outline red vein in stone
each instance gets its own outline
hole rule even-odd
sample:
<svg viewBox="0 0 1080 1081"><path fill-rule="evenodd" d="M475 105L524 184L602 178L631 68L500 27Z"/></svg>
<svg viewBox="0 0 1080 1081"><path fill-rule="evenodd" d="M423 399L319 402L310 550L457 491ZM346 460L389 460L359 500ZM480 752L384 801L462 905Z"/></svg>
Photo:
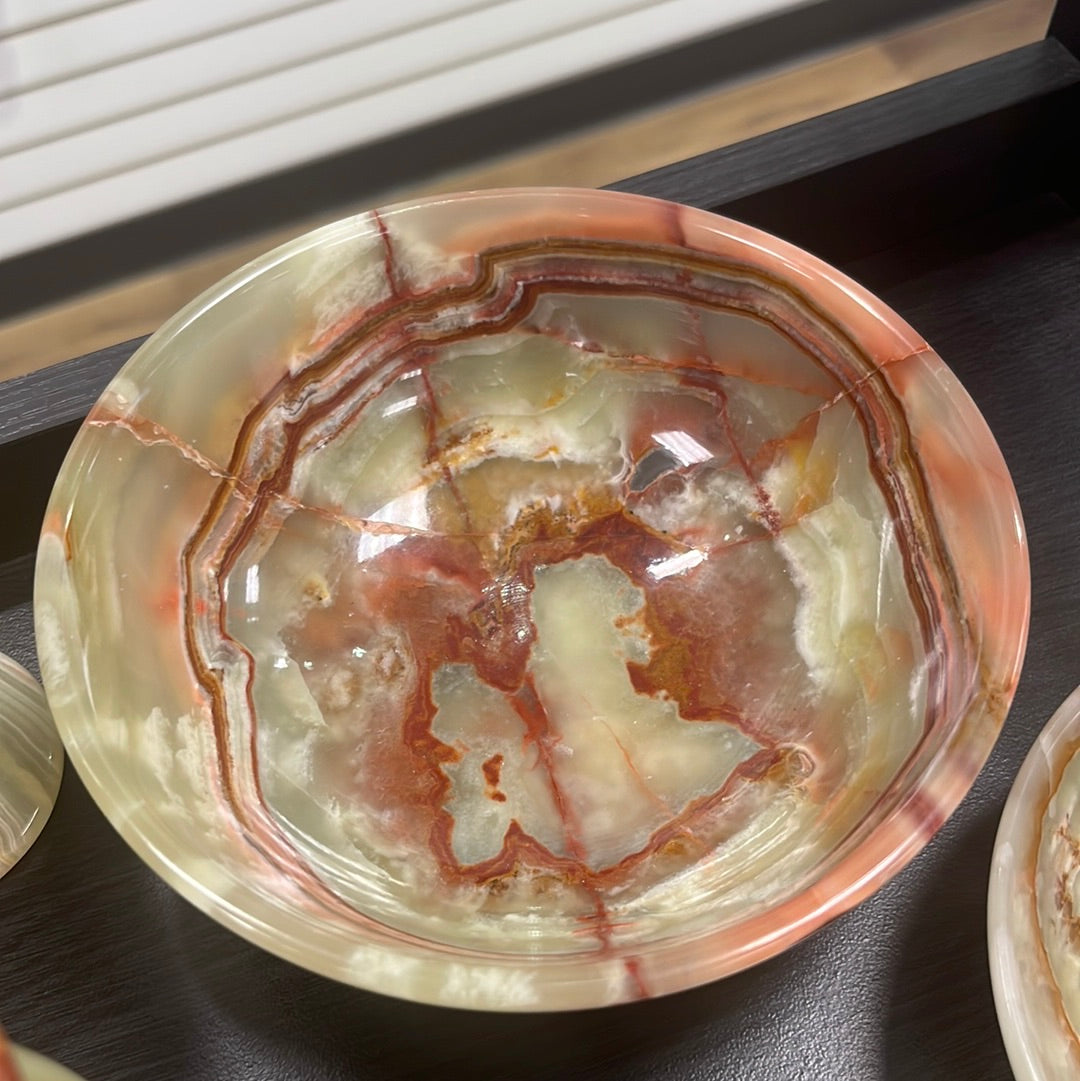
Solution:
<svg viewBox="0 0 1080 1081"><path fill-rule="evenodd" d="M721 387L717 386L712 389L718 400L720 418L728 442L741 470L752 487L759 506L762 520L772 535L778 535L781 527L781 518L766 490L757 478L735 435L730 415L728 395ZM701 324L700 308L688 304L685 309L699 350L697 359L701 365L707 365L710 359Z"/></svg>
<svg viewBox="0 0 1080 1081"><path fill-rule="evenodd" d="M388 522L347 514L339 509L308 504L292 496L276 493L273 498L291 510L310 514L340 526L354 533L387 536L416 537L431 537L435 535L431 530L398 522Z"/></svg>
<svg viewBox="0 0 1080 1081"><path fill-rule="evenodd" d="M251 498L254 492L242 479L234 476L175 435L159 423L137 414L116 414L97 405L86 421L88 426L121 430L131 435L137 442L146 447L169 446L184 458L212 477L231 482L242 497ZM273 491L270 498L292 510L311 514L357 533L393 536L436 536L431 530L396 522L389 522L347 514L340 509L310 504L290 494ZM479 538L494 536L494 532L488 533L462 533L461 535Z"/></svg>
<svg viewBox="0 0 1080 1081"><path fill-rule="evenodd" d="M567 850L581 865L586 865L587 853L581 837L580 825L557 777L552 747L560 742L560 738L551 731L550 719L537 691L532 674L527 673L519 690L511 696L510 703L526 728L526 741L536 745L539 760L545 770L555 805L564 829L564 839Z"/></svg>
<svg viewBox="0 0 1080 1081"><path fill-rule="evenodd" d="M669 371L681 369L731 377L755 386L793 390L810 398L821 398L820 390L786 381L766 378L751 370L726 371L721 359L681 355L676 358L655 357L649 354L622 351L608 348L594 341L586 342L570 336L560 328L534 324L524 324L519 329L523 332L550 339L580 352L603 358L609 361L626 363L636 368L651 371ZM823 407L846 396L850 390L809 351L800 339L791 335L782 327L754 311L739 309L739 316L768 327L795 348L824 375L839 388L833 398L825 402ZM869 378L879 373L875 370L863 378Z"/></svg>
<svg viewBox="0 0 1080 1081"><path fill-rule="evenodd" d="M761 519L773 536L779 535L782 524L781 518L767 491L756 477L736 438L728 409L727 396L722 392L718 392L720 417L736 460L752 487L758 503Z"/></svg>
<svg viewBox="0 0 1080 1081"><path fill-rule="evenodd" d="M673 810L658 794L651 789L632 758L628 750L610 725L604 718L599 718L602 726L606 729L619 750L631 774L637 783L640 789L652 803L666 814L670 814Z"/></svg>
<svg viewBox="0 0 1080 1081"><path fill-rule="evenodd" d="M583 887L595 898L597 891L625 881L629 873L651 861L668 843L694 836L694 831L742 788L770 780L780 781L792 774L801 776L805 769L805 753L795 746L779 746L760 750L737 764L715 791L691 801L678 813L651 833L640 849L628 854L616 863L596 870L574 855L559 856L525 831L514 818L508 826L500 853L476 864L461 865L450 854L447 867L455 878L478 882L488 881L513 872L519 861L561 875Z"/></svg>
<svg viewBox="0 0 1080 1081"><path fill-rule="evenodd" d="M127 431L140 443L145 446L167 445L173 448L184 458L212 477L223 480L232 479L241 487L241 482L231 477L226 470L159 423L139 414L119 412L103 404L98 404L91 411L85 421L88 427L115 428Z"/></svg>
<svg viewBox="0 0 1080 1081"><path fill-rule="evenodd" d="M409 295L408 291L403 288L399 273L398 261L395 253L393 241L388 228L382 216L378 210L372 210L369 215L374 222L381 239L383 250L384 275L391 291L391 295L398 301Z"/></svg>
<svg viewBox="0 0 1080 1081"><path fill-rule="evenodd" d="M591 896L595 907L593 915L588 922L590 931L597 936L605 953L612 950L611 942L612 926L602 892L595 880L595 873L587 862L587 852L581 836L581 826L557 777L552 748L560 739L552 733L550 719L537 691L532 673L527 673L520 689L511 697L511 704L526 727L526 738L536 746L539 760L545 770L557 812L562 823L566 848L576 864L576 873L582 885Z"/></svg>
<svg viewBox="0 0 1080 1081"><path fill-rule="evenodd" d="M473 533L469 508L460 491L448 463L438 452L437 425L442 416L442 412L437 402L430 380L428 371L425 366L421 371L420 377L426 400L425 422L428 445L428 461L438 460L444 481L452 495L462 517L466 533Z"/></svg>
<svg viewBox="0 0 1080 1081"><path fill-rule="evenodd" d="M800 761L801 749L789 746L775 746L762 749L737 764L718 789L689 803L683 810L654 831L641 849L625 857L618 863L598 873L597 879L602 882L609 877L617 880L627 868L639 865L652 857L669 842L677 838L693 834L696 825L711 815L726 801L730 799L737 788L746 784L758 783L775 775L778 770L794 761Z"/></svg>
<svg viewBox="0 0 1080 1081"><path fill-rule="evenodd" d="M651 997L651 993L648 988L641 970L640 960L636 957L631 956L623 959L623 965L635 994L636 999L645 999Z"/></svg>
<svg viewBox="0 0 1080 1081"><path fill-rule="evenodd" d="M213 478L232 482L243 497L250 498L255 494L244 480L231 474L159 423L138 414L118 414L98 405L86 419L87 426L121 430L131 435L137 442L146 447L167 446L175 450L185 459ZM348 514L338 508L310 504L288 493L272 491L270 499L293 510L308 513L342 526L353 532L376 535L413 536L436 536L431 530L402 523L385 521ZM491 538L497 535L497 531L480 532L473 530L455 534L480 539Z"/></svg>

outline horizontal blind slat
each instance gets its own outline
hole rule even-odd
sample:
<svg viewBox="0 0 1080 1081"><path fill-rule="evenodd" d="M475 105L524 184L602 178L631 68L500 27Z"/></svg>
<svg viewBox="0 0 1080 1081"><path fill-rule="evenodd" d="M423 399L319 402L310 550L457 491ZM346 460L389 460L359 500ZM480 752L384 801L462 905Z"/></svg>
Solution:
<svg viewBox="0 0 1080 1081"><path fill-rule="evenodd" d="M486 104L497 98L528 91L667 47L806 0L734 0L721 11L710 0L664 0L624 15L565 32L529 40L512 49L497 48L463 66L453 66L274 123L97 178L79 186L0 211L0 259L241 182Z"/></svg>
<svg viewBox="0 0 1080 1081"><path fill-rule="evenodd" d="M490 19L488 11L473 12L442 24L430 26L258 78L0 158L0 209L92 181L100 176L126 171L148 162L219 142L292 116L297 116L376 92L380 88L419 79L433 70L459 68L493 50L512 50L554 31L568 32L581 22L581 0L507 0L497 8L499 19ZM592 0L588 10L596 23L623 13L628 0ZM652 8L652 0L637 0L638 7Z"/></svg>
<svg viewBox="0 0 1080 1081"><path fill-rule="evenodd" d="M130 0L124 3L0 39L9 67L14 70L10 86L3 88L6 93L19 93L110 66L138 56L147 55L291 11L319 5L326 0L183 0Z"/></svg>
<svg viewBox="0 0 1080 1081"><path fill-rule="evenodd" d="M213 91L410 30L498 5L498 0L463 0L453 5L444 0L411 0L407 5L386 5L373 10L350 0L332 0L315 8L308 8L43 87L20 95L17 106L0 111L0 155L8 154Z"/></svg>

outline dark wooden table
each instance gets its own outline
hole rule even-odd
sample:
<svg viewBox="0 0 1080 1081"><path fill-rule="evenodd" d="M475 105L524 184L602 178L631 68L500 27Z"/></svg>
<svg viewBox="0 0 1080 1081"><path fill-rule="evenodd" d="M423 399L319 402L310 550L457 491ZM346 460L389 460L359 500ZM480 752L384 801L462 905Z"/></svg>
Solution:
<svg viewBox="0 0 1080 1081"><path fill-rule="evenodd" d="M997 821L1014 776L1039 729L1080 678L1076 628L1080 604L1080 60L1080 2L1061 3L1048 40L915 87L618 185L722 211L783 235L847 269L911 321L951 365L982 409L1012 470L1029 531L1033 585L1031 636L1024 674L1001 740L968 797L931 845L876 896L789 952L735 978L664 999L584 1013L526 1016L473 1014L405 1003L332 983L258 950L201 915L144 867L106 823L69 765L53 819L27 857L0 884L0 1015L15 1039L61 1060L93 1081L245 1081L565 1078L674 1081L741 1079L1006 1081L1011 1075L998 1030L988 974L984 900ZM44 500L76 423L136 343L129 343L0 386L0 500L6 519L0 546L0 647L34 668L30 599L33 546Z"/></svg>

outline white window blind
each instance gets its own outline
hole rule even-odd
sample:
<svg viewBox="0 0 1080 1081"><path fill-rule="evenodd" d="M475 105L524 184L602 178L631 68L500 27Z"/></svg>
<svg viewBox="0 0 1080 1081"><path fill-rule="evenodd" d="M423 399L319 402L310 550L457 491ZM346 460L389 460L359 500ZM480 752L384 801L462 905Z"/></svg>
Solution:
<svg viewBox="0 0 1080 1081"><path fill-rule="evenodd" d="M118 0L0 0L0 258L5 258L225 187L681 43L806 0L425 0Z"/></svg>

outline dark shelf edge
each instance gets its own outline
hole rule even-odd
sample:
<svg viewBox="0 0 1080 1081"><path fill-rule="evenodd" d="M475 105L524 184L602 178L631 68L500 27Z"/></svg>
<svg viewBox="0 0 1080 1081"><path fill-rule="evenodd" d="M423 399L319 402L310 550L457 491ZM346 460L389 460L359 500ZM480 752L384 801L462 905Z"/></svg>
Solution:
<svg viewBox="0 0 1080 1081"><path fill-rule="evenodd" d="M1075 55L1080 57L1080 0L1058 0L1053 13L1047 35L1054 38Z"/></svg>
<svg viewBox="0 0 1080 1081"><path fill-rule="evenodd" d="M1023 104L1080 84L1080 61L1057 40L1046 39L972 65L767 134L618 182L612 189L681 201L710 210L773 188L976 119L991 112Z"/></svg>
<svg viewBox="0 0 1080 1081"><path fill-rule="evenodd" d="M0 383L0 447L75 421L81 421L110 381L146 338L142 337L107 347L101 350Z"/></svg>

